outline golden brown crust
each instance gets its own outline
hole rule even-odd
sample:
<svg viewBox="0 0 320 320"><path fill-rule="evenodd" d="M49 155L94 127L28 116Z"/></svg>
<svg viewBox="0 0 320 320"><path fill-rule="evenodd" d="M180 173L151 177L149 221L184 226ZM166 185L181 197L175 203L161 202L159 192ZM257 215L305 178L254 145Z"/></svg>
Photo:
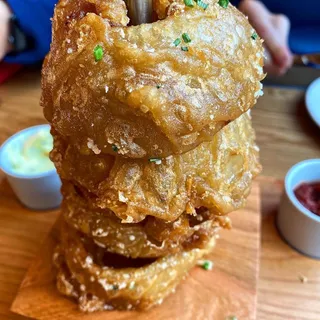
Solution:
<svg viewBox="0 0 320 320"><path fill-rule="evenodd" d="M64 182L62 190L64 197L62 207L63 217L70 227L75 229L92 239L96 244L110 252L133 258L150 258L163 256L195 248L204 248L211 239L213 235L217 233L221 226L225 225L227 217L217 217L204 208L197 209L197 216L185 214L181 215L175 222L169 222L149 216L141 222L136 224L122 223L120 219L115 216L113 212L107 209L101 210L90 208L89 203L78 194L76 190L71 184Z"/></svg>
<svg viewBox="0 0 320 320"><path fill-rule="evenodd" d="M183 0L154 0L154 8L160 20L150 24L128 26L127 11L123 0L60 0L56 8L53 23L53 39L50 52L44 63L41 100L45 116L52 126L54 146L51 156L63 181L63 199L60 243L54 255L54 262L58 269L57 286L60 292L77 300L82 311L118 309L146 309L161 302L177 285L182 278L215 244L215 235L220 226L225 228L229 219L223 215L243 206L249 193L252 180L260 170L257 147L248 111L261 93L263 73L262 41L251 36L255 32L244 16L231 5L223 9L217 0L204 0L210 6L205 10L196 4L193 8L186 7ZM93 53L98 49L104 51L100 59ZM189 35L192 41L182 40L183 32ZM181 43L172 43L179 38Z"/></svg>
<svg viewBox="0 0 320 320"><path fill-rule="evenodd" d="M160 157L182 153L194 148L202 142L211 140L215 133L228 123L253 106L260 92L263 75L262 66L263 61L261 39L254 40L250 37L254 31L242 14L230 4L226 10L218 5L216 0L208 1L209 6L205 11L197 6L174 11L174 15L153 23L136 26L126 27L124 3L119 0L108 1L96 0L64 0L57 5L53 22L54 30L51 51L45 62L43 72L43 88L42 103L46 117L64 139L81 149L89 144L94 145L97 153L114 154L112 146L119 148L118 154L129 158ZM189 44L174 45L173 41L185 32L193 39ZM104 56L101 61L95 61L93 51L97 44L103 46ZM113 12L110 8L119 8L119 17ZM180 50L182 45L188 46L188 52ZM105 9L103 3L109 3Z"/></svg>
<svg viewBox="0 0 320 320"><path fill-rule="evenodd" d="M69 228L62 226L61 245L57 248L54 258L58 271L57 283L59 291L63 294L77 299L81 310L89 312L100 310L109 310L113 308L122 309L147 309L162 302L165 297L171 293L186 274L203 256L211 251L215 244L215 237L210 240L205 249L196 249L160 258L154 261L150 260L124 260L120 257L121 262L117 262L117 257L104 254L98 247ZM134 265L137 267L125 267L125 265Z"/></svg>
<svg viewBox="0 0 320 320"><path fill-rule="evenodd" d="M80 154L78 150L64 143L62 139L53 132L55 143L55 147L51 155L61 177L79 186L92 205L103 209L107 208L113 211L119 218L129 222L139 222L149 215L168 221L174 221L185 212L190 214L194 213L196 208L205 207L217 214L225 214L244 206L250 190L252 179L260 172L261 168L258 159L258 149L254 141L255 137L251 124L250 116L245 114L225 127L213 138L212 142L204 143L195 149L184 154L166 158L158 165L147 160L133 160L106 155Z"/></svg>

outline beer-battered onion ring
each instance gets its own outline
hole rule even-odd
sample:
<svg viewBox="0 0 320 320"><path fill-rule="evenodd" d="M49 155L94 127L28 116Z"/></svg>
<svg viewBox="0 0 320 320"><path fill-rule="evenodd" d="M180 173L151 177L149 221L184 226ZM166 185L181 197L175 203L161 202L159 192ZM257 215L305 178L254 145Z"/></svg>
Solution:
<svg viewBox="0 0 320 320"><path fill-rule="evenodd" d="M211 238L222 227L228 227L230 224L228 217L224 217L216 216L204 208L198 208L196 216L185 214L181 215L175 222L169 222L149 216L141 222L136 224L124 223L109 210L101 210L90 208L89 204L79 195L71 184L64 182L62 190L64 197L62 207L63 217L70 227L74 228L92 239L96 244L110 252L133 258L150 258L163 256L174 253L195 248L204 248Z"/></svg>
<svg viewBox="0 0 320 320"><path fill-rule="evenodd" d="M193 1L193 6L182 0L154 0L154 8L160 20L148 24L129 26L125 3L121 0L60 0L55 9L51 50L44 63L41 102L46 118L52 126L54 145L51 157L63 182L63 199L60 242L53 256L58 271L57 286L60 292L77 300L81 310L88 312L113 309L147 309L163 300L195 264L214 247L217 229L229 225L225 214L244 206L253 179L261 169L258 159L258 150L248 111L262 93L263 66L263 51L262 42L244 16L233 5L223 6L219 0Z"/></svg>
<svg viewBox="0 0 320 320"><path fill-rule="evenodd" d="M193 249L153 260L130 259L118 257L120 261L113 255L109 255L100 248L89 242L72 229L62 225L61 244L57 248L53 258L58 269L57 286L60 292L68 296L76 298L82 311L89 311L106 310L111 308L122 309L147 309L156 304L160 304L164 298L174 291L177 285L198 260L211 251L215 244L215 237L213 237L204 249Z"/></svg>
<svg viewBox="0 0 320 320"><path fill-rule="evenodd" d="M182 10L175 10L173 15L149 24L127 27L127 18L124 2L119 0L63 0L57 4L53 21L53 39L50 52L44 64L42 84L42 104L45 116L63 138L84 152L118 155L133 158L165 157L186 152L193 149L202 142L211 140L218 131L253 106L262 91L260 82L263 78L263 53L262 40L258 38L245 16L230 4L226 9L220 6L217 0L204 0L208 5L205 11L201 6L188 7L180 0L174 3Z"/></svg>
<svg viewBox="0 0 320 320"><path fill-rule="evenodd" d="M245 114L223 128L213 139L182 155L172 156L161 160L160 164L146 160L133 160L107 155L82 155L72 146L67 144L53 131L55 147L51 154L51 158L55 164L62 179L67 180L77 185L93 207L112 210L119 218L127 222L138 222L143 220L149 215L168 221L175 221L183 213L193 214L197 208L204 207L217 214L225 214L243 207L249 194L252 180L261 170L258 157L259 153L255 141L255 136L249 115Z"/></svg>

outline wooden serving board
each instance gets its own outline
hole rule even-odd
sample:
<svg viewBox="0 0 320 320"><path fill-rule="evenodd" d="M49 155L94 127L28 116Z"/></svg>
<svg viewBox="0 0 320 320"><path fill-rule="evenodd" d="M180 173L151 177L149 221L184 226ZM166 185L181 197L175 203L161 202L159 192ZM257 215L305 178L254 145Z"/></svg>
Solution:
<svg viewBox="0 0 320 320"><path fill-rule="evenodd" d="M31 265L22 283L18 293L11 307L12 312L40 320L132 320L220 320L224 320L231 316L235 316L239 319L256 320L257 290L257 283L259 267L260 233L260 193L259 184L255 182L246 208L233 213L230 216L233 222L233 230L223 230L215 250L207 257L215 263L212 271L206 271L199 267L195 267L178 287L175 293L171 295L159 306L145 312L131 311L109 311L86 314L79 311L76 304L58 293L55 286L54 271L52 264L52 251L56 241L54 227L40 252Z"/></svg>

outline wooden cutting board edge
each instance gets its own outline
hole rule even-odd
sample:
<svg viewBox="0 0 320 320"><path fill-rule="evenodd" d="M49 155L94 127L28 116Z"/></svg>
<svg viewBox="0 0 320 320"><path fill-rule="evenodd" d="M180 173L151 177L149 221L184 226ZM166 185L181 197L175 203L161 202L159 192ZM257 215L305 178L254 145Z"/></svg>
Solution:
<svg viewBox="0 0 320 320"><path fill-rule="evenodd" d="M146 312L127 312L100 312L92 314L86 314L79 312L75 303L59 294L55 288L53 267L51 261L52 251L54 244L54 226L52 229L39 254L34 260L27 272L16 297L11 307L11 311L22 315L41 320L57 320L61 318L71 320L90 320L155 319L177 320L202 319L224 320L229 316L234 315L241 319L256 320L257 294L257 286L260 256L260 190L258 182L254 182L248 201L248 206L244 209L231 214L235 227L232 232L223 230L221 238L213 252L212 259L218 262L223 262L220 267L214 269L212 278L210 273L198 268L192 270L188 279L179 286L176 293L168 297L161 306L152 309ZM237 268L232 268L233 264L237 264ZM203 290L203 296L198 292ZM234 251L241 256L234 255Z"/></svg>

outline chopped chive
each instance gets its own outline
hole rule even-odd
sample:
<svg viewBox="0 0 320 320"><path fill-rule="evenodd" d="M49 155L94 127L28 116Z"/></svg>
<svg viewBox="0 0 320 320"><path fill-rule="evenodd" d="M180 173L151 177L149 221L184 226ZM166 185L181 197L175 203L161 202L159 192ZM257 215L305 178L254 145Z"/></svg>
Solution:
<svg viewBox="0 0 320 320"><path fill-rule="evenodd" d="M184 46L183 47L182 45L181 50L187 52L188 51L188 47Z"/></svg>
<svg viewBox="0 0 320 320"><path fill-rule="evenodd" d="M197 265L201 267L205 270L212 270L214 265L214 263L212 261L208 260L199 260L197 263Z"/></svg>
<svg viewBox="0 0 320 320"><path fill-rule="evenodd" d="M230 316L225 319L227 320L238 320L236 316Z"/></svg>
<svg viewBox="0 0 320 320"><path fill-rule="evenodd" d="M198 0L197 5L198 3L198 6L205 10L207 9L209 5L208 4L203 2L204 1Z"/></svg>
<svg viewBox="0 0 320 320"><path fill-rule="evenodd" d="M191 39L187 33L183 33L182 36L183 39L185 43L190 43L191 41Z"/></svg>
<svg viewBox="0 0 320 320"><path fill-rule="evenodd" d="M112 150L115 152L119 151L119 149L116 145L112 145Z"/></svg>
<svg viewBox="0 0 320 320"><path fill-rule="evenodd" d="M176 47L177 46L181 43L181 39L177 38L173 43Z"/></svg>
<svg viewBox="0 0 320 320"><path fill-rule="evenodd" d="M202 266L203 269L206 270L212 270L213 266L213 263L212 262L207 260L207 261L204 262Z"/></svg>
<svg viewBox="0 0 320 320"><path fill-rule="evenodd" d="M159 158L151 158L150 157L149 162L154 163L158 165L160 165L162 162L163 161Z"/></svg>
<svg viewBox="0 0 320 320"><path fill-rule="evenodd" d="M94 57L96 62L97 60L97 62L101 60L102 60L104 52L103 53L103 48L99 45L97 45L94 49Z"/></svg>
<svg viewBox="0 0 320 320"><path fill-rule="evenodd" d="M255 31L251 36L251 37L253 40L257 40L258 39L258 35Z"/></svg>
<svg viewBox="0 0 320 320"><path fill-rule="evenodd" d="M185 5L189 7L194 7L194 5L193 0L184 0Z"/></svg>
<svg viewBox="0 0 320 320"><path fill-rule="evenodd" d="M157 85L156 88L159 89L161 88L161 85Z"/></svg>
<svg viewBox="0 0 320 320"><path fill-rule="evenodd" d="M219 0L219 2L218 2L221 7L226 8L227 8L229 4L229 0Z"/></svg>

